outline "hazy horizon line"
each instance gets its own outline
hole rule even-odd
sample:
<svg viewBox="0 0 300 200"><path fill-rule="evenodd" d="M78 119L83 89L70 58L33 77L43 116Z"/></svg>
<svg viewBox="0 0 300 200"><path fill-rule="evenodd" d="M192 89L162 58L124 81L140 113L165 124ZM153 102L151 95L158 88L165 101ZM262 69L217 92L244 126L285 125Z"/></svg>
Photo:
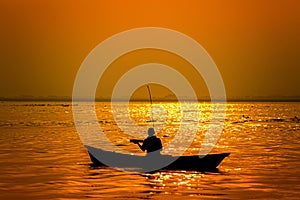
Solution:
<svg viewBox="0 0 300 200"><path fill-rule="evenodd" d="M112 100L109 98L95 98L95 100L84 98L73 99L70 97L29 97L25 98L15 97L0 97L0 101L25 101L23 102L30 101L66 101L70 102L72 101L79 102L83 101L88 102L94 101L99 102L109 102ZM296 96L294 97L283 97L279 98L269 97L265 97L241 98L228 98L227 97L226 102L300 102L300 97ZM176 102L179 100L175 99L169 99L163 98L165 99L152 99L153 102ZM149 99L141 98L139 99L132 99L129 101L134 102L149 102ZM200 98L202 99L197 99L198 102L209 102L212 100L209 98ZM127 100L121 98L113 100L116 102L126 102ZM192 101L194 102L196 100L186 98L184 101ZM224 102L224 100L222 99L217 99L214 101Z"/></svg>

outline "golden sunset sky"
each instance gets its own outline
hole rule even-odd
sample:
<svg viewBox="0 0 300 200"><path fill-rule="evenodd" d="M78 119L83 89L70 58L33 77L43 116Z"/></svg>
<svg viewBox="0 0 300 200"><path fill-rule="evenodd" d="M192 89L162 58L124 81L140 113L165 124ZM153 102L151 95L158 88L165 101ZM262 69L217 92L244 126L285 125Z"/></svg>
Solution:
<svg viewBox="0 0 300 200"><path fill-rule="evenodd" d="M256 96L300 96L300 1L294 0L245 1L233 0L224 1L216 0L205 1L199 0L180 1L172 0L135 1L131 0L92 1L50 0L0 0L0 95L4 97L14 97L23 95L42 96L72 96L72 89L76 74L83 60L95 46L112 35L129 29L141 27L162 27L172 29L183 33L193 38L204 47L216 63L223 78L228 98L242 97L246 98Z"/></svg>

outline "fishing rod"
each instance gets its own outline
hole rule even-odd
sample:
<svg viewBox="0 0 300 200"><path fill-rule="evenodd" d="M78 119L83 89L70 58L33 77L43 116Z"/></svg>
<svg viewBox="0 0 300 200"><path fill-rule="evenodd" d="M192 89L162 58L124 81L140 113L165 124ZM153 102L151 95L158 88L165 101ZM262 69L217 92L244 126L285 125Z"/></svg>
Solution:
<svg viewBox="0 0 300 200"><path fill-rule="evenodd" d="M150 99L151 107L151 118L153 129L154 127L154 121L153 117L152 104L152 98L150 88L148 84L147 87Z"/></svg>

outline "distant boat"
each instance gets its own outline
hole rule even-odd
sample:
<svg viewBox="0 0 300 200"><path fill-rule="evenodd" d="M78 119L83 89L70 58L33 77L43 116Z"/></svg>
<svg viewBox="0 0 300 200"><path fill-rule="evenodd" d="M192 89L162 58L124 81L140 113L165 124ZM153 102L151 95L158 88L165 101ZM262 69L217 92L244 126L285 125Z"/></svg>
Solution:
<svg viewBox="0 0 300 200"><path fill-rule="evenodd" d="M274 118L270 120L273 120L271 121L279 122L283 122L284 120L280 118Z"/></svg>
<svg viewBox="0 0 300 200"><path fill-rule="evenodd" d="M300 121L298 117L296 116L293 118L290 119L295 122L299 122Z"/></svg>
<svg viewBox="0 0 300 200"><path fill-rule="evenodd" d="M182 170L205 171L212 171L216 170L218 166L222 161L225 158L231 154L229 153L221 153L219 154L208 154L202 157L197 156L180 156L160 155L156 155L155 162L168 163L167 166L162 167L162 170ZM150 165L152 161L150 156L145 156L129 154L124 154L115 152L107 151L89 146L86 145L90 158L94 165L99 166L107 166L107 164L103 163L103 157L106 161L109 160L109 166L114 168L141 169L147 170L149 168L144 164L148 162ZM152 171L158 171L156 170L149 170Z"/></svg>

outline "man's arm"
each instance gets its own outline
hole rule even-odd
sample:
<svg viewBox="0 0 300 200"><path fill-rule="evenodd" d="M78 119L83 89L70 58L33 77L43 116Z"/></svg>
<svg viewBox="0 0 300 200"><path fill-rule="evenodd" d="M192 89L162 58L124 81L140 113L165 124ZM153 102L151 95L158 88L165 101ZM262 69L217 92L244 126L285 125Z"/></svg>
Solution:
<svg viewBox="0 0 300 200"><path fill-rule="evenodd" d="M134 142L133 143L138 145L141 150L144 151L146 150L145 144L145 140L130 140L130 142ZM140 142L144 142L143 143L141 146Z"/></svg>
<svg viewBox="0 0 300 200"><path fill-rule="evenodd" d="M139 142L135 143L139 146L142 151L145 151L144 145L141 145Z"/></svg>

